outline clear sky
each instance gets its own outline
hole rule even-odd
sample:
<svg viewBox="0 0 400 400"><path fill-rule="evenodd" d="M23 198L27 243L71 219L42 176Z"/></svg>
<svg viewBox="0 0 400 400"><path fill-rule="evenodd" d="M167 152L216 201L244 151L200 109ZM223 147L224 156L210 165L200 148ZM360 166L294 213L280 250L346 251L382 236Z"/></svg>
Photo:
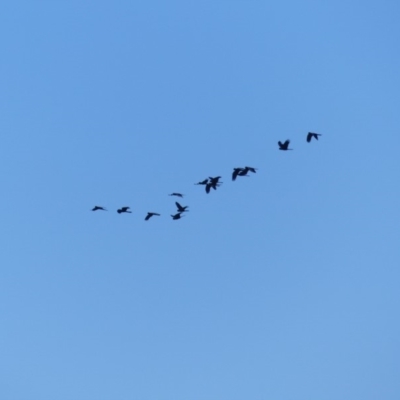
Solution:
<svg viewBox="0 0 400 400"><path fill-rule="evenodd" d="M246 399L303 400L398 400L400 396L400 250L399 246L400 6L397 1L163 1L69 1L4 1L0 14L1 195L0 310L0 400L242 400ZM181 203L191 209L182 220L172 221L175 199L167 195L174 191L186 194ZM223 185L208 195L197 181L221 174ZM232 168L249 165L258 168L257 173L231 181ZM293 151L278 151L277 141L290 139ZM306 143L307 131L322 133L318 142ZM133 214L117 214L116 208L130 206ZM147 211L162 214L144 222ZM90 211L96 205L107 207L109 212Z"/></svg>

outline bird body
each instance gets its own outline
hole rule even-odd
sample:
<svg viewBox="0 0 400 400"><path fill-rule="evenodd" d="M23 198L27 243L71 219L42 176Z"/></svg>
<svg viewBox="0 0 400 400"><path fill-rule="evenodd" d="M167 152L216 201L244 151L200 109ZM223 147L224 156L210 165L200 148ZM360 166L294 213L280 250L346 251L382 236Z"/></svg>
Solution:
<svg viewBox="0 0 400 400"><path fill-rule="evenodd" d="M279 150L284 150L284 151L288 150L292 150L294 149L289 149L288 147L290 143L290 140L287 140L283 143L279 141L278 140Z"/></svg>
<svg viewBox="0 0 400 400"><path fill-rule="evenodd" d="M236 180L236 177L239 176L248 176L247 174L249 171L254 173L255 174L257 168L249 167L246 167L242 168L233 168L232 177L232 181Z"/></svg>
<svg viewBox="0 0 400 400"><path fill-rule="evenodd" d="M234 168L234 170L232 174L232 179L233 181L237 179L235 178L238 176L249 176L247 175L249 171L253 173L256 173L256 168L245 166L247 167L241 168Z"/></svg>
<svg viewBox="0 0 400 400"><path fill-rule="evenodd" d="M185 196L183 194L174 192L174 193L169 194L169 196L175 196L183 198Z"/></svg>
<svg viewBox="0 0 400 400"><path fill-rule="evenodd" d="M152 212L148 212L146 217L145 218L146 221L150 219L152 216L160 216L160 214L158 213Z"/></svg>
<svg viewBox="0 0 400 400"><path fill-rule="evenodd" d="M218 176L216 177L210 177L204 180L197 183L195 184L198 185L205 185L205 189L206 193L209 193L211 188L213 188L215 191L217 187L221 185L222 182L219 182L219 180L221 177L222 176Z"/></svg>
<svg viewBox="0 0 400 400"><path fill-rule="evenodd" d="M242 173L245 170L242 168L234 168L232 175L232 181L235 181L238 175L243 176Z"/></svg>
<svg viewBox="0 0 400 400"><path fill-rule="evenodd" d="M212 188L215 190L223 183L218 180L222 177L220 176L216 176L218 177L209 177L210 180L209 181L206 186L206 191L207 195L209 193L211 188Z"/></svg>
<svg viewBox="0 0 400 400"><path fill-rule="evenodd" d="M214 182L210 182L206 185L205 190L207 194L209 193L211 188L213 188L215 191L221 184L222 183Z"/></svg>
<svg viewBox="0 0 400 400"><path fill-rule="evenodd" d="M173 220L177 220L183 217L179 211L177 214L171 215L171 216Z"/></svg>
<svg viewBox="0 0 400 400"><path fill-rule="evenodd" d="M321 136L321 134L314 133L310 132L308 132L307 137L306 139L308 143L311 142L312 138L316 138L314 139L318 140L318 136Z"/></svg>
<svg viewBox="0 0 400 400"><path fill-rule="evenodd" d="M187 211L188 206L182 206L180 203L176 202L175 203L177 207L177 211L180 213Z"/></svg>
<svg viewBox="0 0 400 400"><path fill-rule="evenodd" d="M95 206L92 210L93 211L101 210L106 211L108 211L103 207L99 206Z"/></svg>
<svg viewBox="0 0 400 400"><path fill-rule="evenodd" d="M120 214L121 213L131 213L131 211L129 211L129 208L131 207L122 207L116 211Z"/></svg>
<svg viewBox="0 0 400 400"><path fill-rule="evenodd" d="M222 176L218 176L216 177L209 177L211 185L212 184L216 184L220 183L219 180L221 177Z"/></svg>

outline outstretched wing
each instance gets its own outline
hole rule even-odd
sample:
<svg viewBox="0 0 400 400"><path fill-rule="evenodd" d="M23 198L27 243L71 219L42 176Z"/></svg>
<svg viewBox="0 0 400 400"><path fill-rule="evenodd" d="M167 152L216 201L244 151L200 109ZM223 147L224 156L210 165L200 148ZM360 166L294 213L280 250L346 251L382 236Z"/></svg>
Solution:
<svg viewBox="0 0 400 400"><path fill-rule="evenodd" d="M311 141L313 137L317 140L318 140L318 136L321 136L321 134L310 132L309 132L307 136L307 142L310 142Z"/></svg>
<svg viewBox="0 0 400 400"><path fill-rule="evenodd" d="M256 168L246 166L245 168L249 171L253 172L251 173L256 173Z"/></svg>
<svg viewBox="0 0 400 400"><path fill-rule="evenodd" d="M287 140L283 143L279 141L278 143L280 150L287 150L290 142L290 140Z"/></svg>
<svg viewBox="0 0 400 400"><path fill-rule="evenodd" d="M209 177L210 179L210 183L215 184L213 183L218 183L218 182L221 177L222 176L219 176L215 177Z"/></svg>

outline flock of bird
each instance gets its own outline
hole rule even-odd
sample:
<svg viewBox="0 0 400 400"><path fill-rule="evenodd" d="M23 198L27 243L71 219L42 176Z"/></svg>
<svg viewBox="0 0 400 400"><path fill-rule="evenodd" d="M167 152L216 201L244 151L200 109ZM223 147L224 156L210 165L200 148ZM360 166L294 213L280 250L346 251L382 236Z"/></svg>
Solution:
<svg viewBox="0 0 400 400"><path fill-rule="evenodd" d="M205 190L208 195L211 189L216 190L223 183L220 182L221 176L207 178L202 181L194 184L197 185L201 185L205 186ZM247 166L243 167L234 167L232 174L232 181L236 181L237 177L246 176L249 172L256 173L257 168ZM181 219L184 215L184 213L189 211L187 206L182 206L177 200L175 204L177 208L176 213L171 215L173 220L177 220ZM286 140L285 142L278 141L279 150L286 151L294 149L289 148L290 140ZM321 134L310 132L308 132L306 139L309 144L313 138L317 140ZM125 206L117 209L117 213L132 213L129 206ZM154 216L160 216L161 214L154 212L148 212L144 219L146 221L147 221ZM107 209L101 206L95 206L91 211L108 211ZM184 196L182 193L174 192L168 195L183 198Z"/></svg>

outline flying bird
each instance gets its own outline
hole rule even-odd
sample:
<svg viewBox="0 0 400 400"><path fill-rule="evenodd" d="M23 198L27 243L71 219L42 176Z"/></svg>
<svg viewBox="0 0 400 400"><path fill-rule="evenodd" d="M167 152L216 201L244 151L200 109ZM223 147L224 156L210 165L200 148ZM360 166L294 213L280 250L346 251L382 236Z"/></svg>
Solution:
<svg viewBox="0 0 400 400"><path fill-rule="evenodd" d="M242 168L234 168L233 170L232 177L232 181L235 181L238 175L239 175L243 176L240 174L245 170Z"/></svg>
<svg viewBox="0 0 400 400"><path fill-rule="evenodd" d="M218 181L221 177L222 176L218 176L216 177L209 177L210 181L209 182L206 186L206 192L208 193L210 192L210 188L213 188L215 190L223 183Z"/></svg>
<svg viewBox="0 0 400 400"><path fill-rule="evenodd" d="M222 176L218 176L216 177L209 177L210 181L210 184L218 184L220 183L219 180L221 177Z"/></svg>
<svg viewBox="0 0 400 400"><path fill-rule="evenodd" d="M220 186L221 182L220 184L219 180L221 177L222 176L218 176L216 177L210 177L206 179L195 184L196 185L205 185L205 189L206 193L209 193L211 188L213 188L216 190L217 187Z"/></svg>
<svg viewBox="0 0 400 400"><path fill-rule="evenodd" d="M95 206L92 210L93 211L101 210L106 211L108 211L103 207L99 206Z"/></svg>
<svg viewBox="0 0 400 400"><path fill-rule="evenodd" d="M177 207L177 211L180 213L187 211L188 206L182 206L180 203L176 202L175 203Z"/></svg>
<svg viewBox="0 0 400 400"><path fill-rule="evenodd" d="M129 208L131 207L122 207L116 211L120 214L121 213L131 213L131 211L129 211Z"/></svg>
<svg viewBox="0 0 400 400"><path fill-rule="evenodd" d="M283 143L282 143L279 141L278 140L279 150L292 150L294 149L290 149L288 148L290 141L291 140L287 140Z"/></svg>
<svg viewBox="0 0 400 400"><path fill-rule="evenodd" d="M176 213L178 214L172 215L171 216L173 220L176 220L181 219L183 216L182 217L180 212Z"/></svg>
<svg viewBox="0 0 400 400"><path fill-rule="evenodd" d="M207 194L209 193L211 188L213 188L215 191L221 184L222 183L214 182L210 182L205 186L205 190Z"/></svg>
<svg viewBox="0 0 400 400"><path fill-rule="evenodd" d="M232 179L233 181L237 179L235 178L238 176L248 176L247 174L249 171L253 173L256 173L256 168L245 166L247 167L241 168L234 168L234 170L232 174Z"/></svg>
<svg viewBox="0 0 400 400"><path fill-rule="evenodd" d="M169 194L169 196L175 196L183 198L185 196L183 194L174 192L174 193Z"/></svg>
<svg viewBox="0 0 400 400"><path fill-rule="evenodd" d="M149 212L148 212L146 217L145 218L146 222L148 220L153 216L160 216L160 215L159 213Z"/></svg>
<svg viewBox="0 0 400 400"><path fill-rule="evenodd" d="M314 139L318 140L318 136L321 136L321 134L314 133L310 132L308 132L307 137L307 139L306 139L308 143L311 142L312 138L316 138Z"/></svg>

